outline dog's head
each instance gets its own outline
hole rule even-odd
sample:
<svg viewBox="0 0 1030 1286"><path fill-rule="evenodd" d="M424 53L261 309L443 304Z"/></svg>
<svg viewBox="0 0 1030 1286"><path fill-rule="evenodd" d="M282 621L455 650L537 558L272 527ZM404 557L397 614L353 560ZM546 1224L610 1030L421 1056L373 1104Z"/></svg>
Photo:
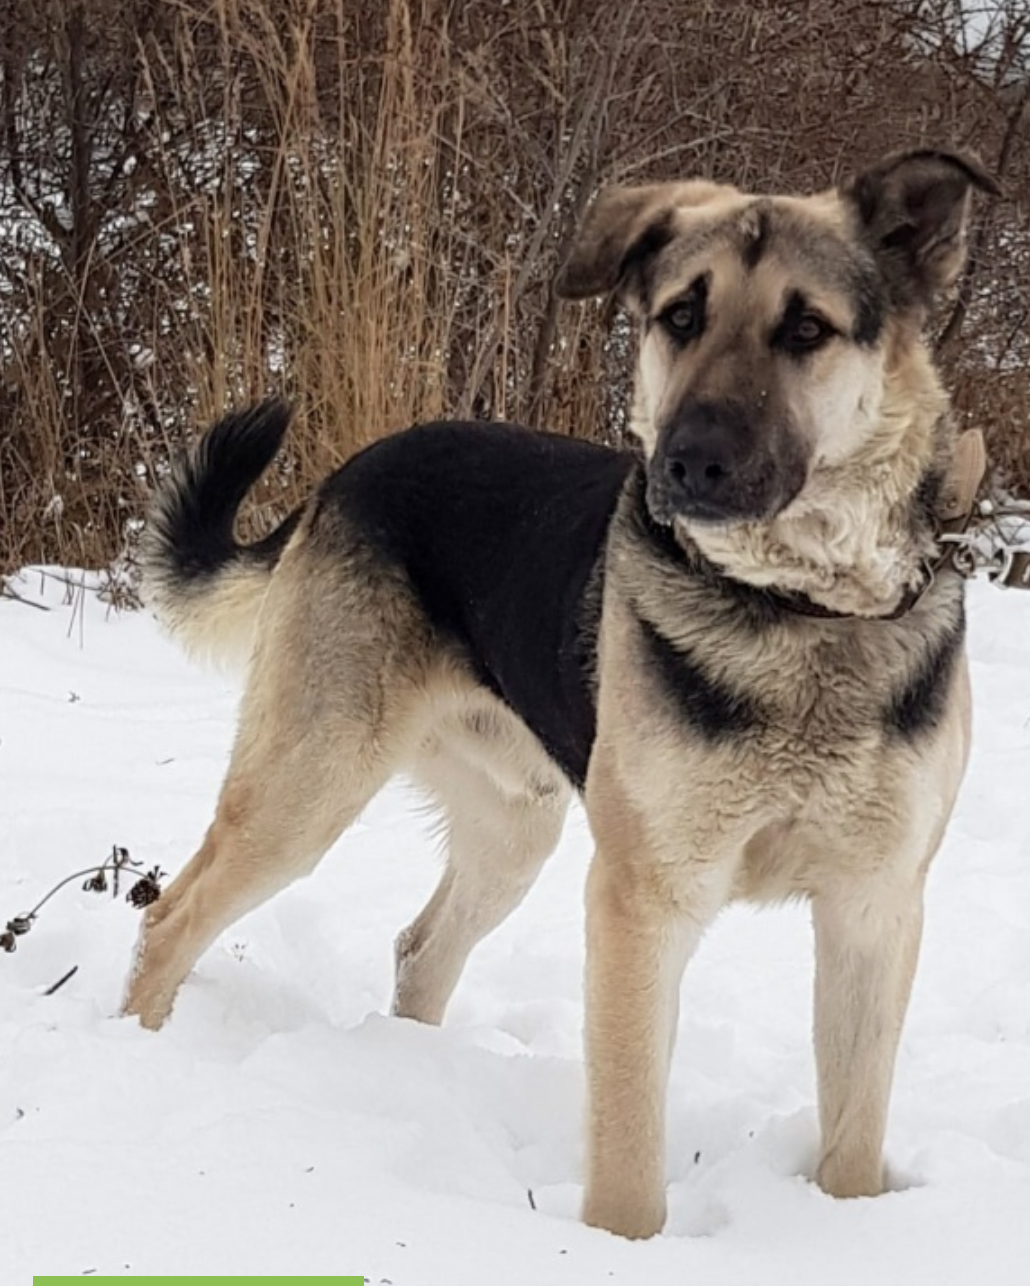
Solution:
<svg viewBox="0 0 1030 1286"><path fill-rule="evenodd" d="M659 521L685 520L692 526L768 522L794 502L820 465L833 468L855 458L879 424L890 349L917 343L925 313L937 294L955 281L964 263L970 189L998 190L977 161L950 152L922 150L891 157L838 188L807 197L750 195L731 187L700 180L603 190L587 214L554 287L561 297L579 299L615 293L641 324L633 423L647 458L649 507Z"/></svg>

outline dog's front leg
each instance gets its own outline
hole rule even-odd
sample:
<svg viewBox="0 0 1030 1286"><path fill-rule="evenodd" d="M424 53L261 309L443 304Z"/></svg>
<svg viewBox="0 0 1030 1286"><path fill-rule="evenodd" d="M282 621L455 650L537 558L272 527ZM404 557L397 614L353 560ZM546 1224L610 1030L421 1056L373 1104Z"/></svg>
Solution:
<svg viewBox="0 0 1030 1286"><path fill-rule="evenodd" d="M732 863L662 862L643 838L631 850L610 841L602 824L587 886L586 1053L588 1084L587 1172L582 1216L587 1223L633 1239L658 1234L665 1222L665 1127L668 1080L679 1012L679 989L683 971L704 930L726 900Z"/></svg>
<svg viewBox="0 0 1030 1286"><path fill-rule="evenodd" d="M815 1005L815 1047L818 1073L821 1150L816 1179L823 1190L836 1197L877 1196L884 1188L882 1151L896 1054L917 960L922 926L923 874L902 883L881 881L871 890L857 881L813 897L816 956Z"/></svg>
<svg viewBox="0 0 1030 1286"><path fill-rule="evenodd" d="M691 944L686 928L621 869L618 860L599 848L591 867L587 890L586 1049L588 1093L587 1176L583 1212L584 1222L627 1237L644 1238L660 1232L665 1220L665 1110L669 1065L677 1023L679 985Z"/></svg>

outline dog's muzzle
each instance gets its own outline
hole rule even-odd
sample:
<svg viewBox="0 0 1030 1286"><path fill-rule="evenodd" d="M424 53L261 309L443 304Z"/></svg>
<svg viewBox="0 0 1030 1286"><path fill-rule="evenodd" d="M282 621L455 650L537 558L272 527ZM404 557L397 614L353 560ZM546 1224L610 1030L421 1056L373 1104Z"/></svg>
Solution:
<svg viewBox="0 0 1030 1286"><path fill-rule="evenodd" d="M647 504L656 521L667 524L680 517L702 523L721 524L770 519L797 494L804 482L804 463L791 451L774 452L764 445L745 409L737 404L694 401L684 405L670 423L660 431L655 451L648 463Z"/></svg>

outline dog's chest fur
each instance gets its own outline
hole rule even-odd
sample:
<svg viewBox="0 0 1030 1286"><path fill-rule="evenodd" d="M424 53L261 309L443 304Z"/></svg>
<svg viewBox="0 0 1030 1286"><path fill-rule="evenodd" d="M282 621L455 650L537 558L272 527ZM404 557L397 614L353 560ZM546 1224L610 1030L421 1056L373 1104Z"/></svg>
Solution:
<svg viewBox="0 0 1030 1286"><path fill-rule="evenodd" d="M957 577L942 577L911 613L895 621L810 618L768 595L725 580L685 551L634 502L632 479L625 492L609 538L604 613L600 632L598 745L587 786L588 808L605 818L607 797L615 814L663 821L651 839L668 896L678 896L685 861L716 862L729 850L739 855L731 895L760 901L810 893L837 870L874 867L898 831L910 833L912 861L923 860L942 782L948 781L964 629L962 583Z"/></svg>
<svg viewBox="0 0 1030 1286"><path fill-rule="evenodd" d="M774 594L726 580L651 521L631 479L613 532L609 557L609 594L622 600L634 623L631 646L656 706L672 708L685 731L700 742L715 746L731 740L758 742L767 748L787 746L797 762L834 752L851 743L912 744L935 729L944 713L949 687L964 637L963 589L957 576L942 577L911 612L897 620L823 619L800 613Z"/></svg>

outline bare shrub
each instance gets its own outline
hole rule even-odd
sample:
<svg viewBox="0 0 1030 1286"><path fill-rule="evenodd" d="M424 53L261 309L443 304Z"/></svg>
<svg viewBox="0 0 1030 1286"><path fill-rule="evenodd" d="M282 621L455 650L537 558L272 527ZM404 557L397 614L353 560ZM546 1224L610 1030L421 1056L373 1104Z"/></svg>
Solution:
<svg viewBox="0 0 1030 1286"><path fill-rule="evenodd" d="M260 496L254 520L260 528L324 472L370 440L420 418L499 415L616 442L622 435L630 338L625 320L599 306L558 306L549 283L575 220L599 184L699 173L761 189L818 187L889 148L938 141L973 147L1000 173L1008 197L980 216L969 274L935 328L961 413L987 428L995 462L1012 485L1030 487L1026 408L1030 391L1030 23L1022 3L993 4L959 24L957 0L843 0L834 6L742 0L686 5L680 0L464 0L0 0L0 569L40 560L97 567L119 553L171 451L229 405L277 390L300 408L288 456Z"/></svg>

